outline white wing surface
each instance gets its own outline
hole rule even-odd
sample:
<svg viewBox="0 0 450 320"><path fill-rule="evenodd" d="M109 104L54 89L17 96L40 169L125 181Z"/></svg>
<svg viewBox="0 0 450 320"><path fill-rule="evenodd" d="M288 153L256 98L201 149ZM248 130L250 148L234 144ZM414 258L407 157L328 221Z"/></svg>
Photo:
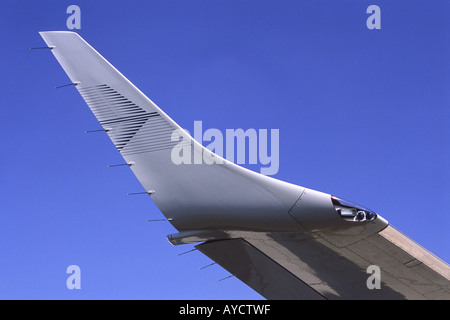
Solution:
<svg viewBox="0 0 450 320"><path fill-rule="evenodd" d="M382 217L367 209L324 193L288 183L253 172L222 159L200 145L75 32L54 31L40 33L52 52L142 185L162 212L180 233L168 235L168 240L175 245L202 241L197 248L265 297L272 299L450 299L450 269L448 265L390 226ZM367 283L369 276L366 271L372 264L380 268L381 289L369 289ZM189 161L182 163L174 161L174 153L188 154Z"/></svg>

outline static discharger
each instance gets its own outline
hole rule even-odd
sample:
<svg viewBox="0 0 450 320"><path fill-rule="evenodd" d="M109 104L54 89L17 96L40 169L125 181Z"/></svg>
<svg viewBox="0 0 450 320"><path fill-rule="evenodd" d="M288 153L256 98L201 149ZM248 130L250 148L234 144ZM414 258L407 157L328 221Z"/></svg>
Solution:
<svg viewBox="0 0 450 320"><path fill-rule="evenodd" d="M179 256L192 252L198 250L195 248L193 249L179 254L177 255Z"/></svg>
<svg viewBox="0 0 450 320"><path fill-rule="evenodd" d="M126 194L129 195L139 195L144 194L153 195L155 192L155 190L151 190L144 192L128 193Z"/></svg>
<svg viewBox="0 0 450 320"><path fill-rule="evenodd" d="M170 218L166 218L168 219L150 219L145 221L150 222L156 222L167 221L171 221L174 219Z"/></svg>
<svg viewBox="0 0 450 320"><path fill-rule="evenodd" d="M217 262L213 262L213 263L207 265L200 268L198 269L201 270L202 270L211 266L217 264Z"/></svg>
<svg viewBox="0 0 450 320"><path fill-rule="evenodd" d="M55 87L55 89L57 89L73 85L74 86L76 86L82 83L80 82L75 82L71 83L60 86Z"/></svg>
<svg viewBox="0 0 450 320"><path fill-rule="evenodd" d="M111 128L105 128L105 129L89 130L84 132L87 133L102 132L108 132L112 130Z"/></svg>
<svg viewBox="0 0 450 320"><path fill-rule="evenodd" d="M135 165L135 162L132 162L128 163L120 164L110 165L106 166L109 167L116 167L123 166L127 166L131 167L131 166Z"/></svg>
<svg viewBox="0 0 450 320"><path fill-rule="evenodd" d="M230 278L236 276L233 274L231 275L221 279L217 280L217 282L221 282L222 281Z"/></svg>
<svg viewBox="0 0 450 320"><path fill-rule="evenodd" d="M34 47L30 48L30 50L43 49L47 49L54 50L52 49L56 48L56 46L45 46L41 47Z"/></svg>

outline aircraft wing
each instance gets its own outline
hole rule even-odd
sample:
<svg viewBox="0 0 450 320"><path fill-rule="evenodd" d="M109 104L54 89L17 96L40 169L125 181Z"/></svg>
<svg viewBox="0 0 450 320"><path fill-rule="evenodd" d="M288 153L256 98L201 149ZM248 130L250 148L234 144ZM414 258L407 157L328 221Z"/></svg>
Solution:
<svg viewBox="0 0 450 320"><path fill-rule="evenodd" d="M195 247L265 297L272 299L450 299L450 269L448 265L390 226L386 220L368 209L324 193L262 175L236 165L214 154L199 144L76 33L63 31L40 32L46 43L98 120L100 124L155 204L180 233L167 236L173 245L201 242ZM373 265L380 270L369 273Z"/></svg>
<svg viewBox="0 0 450 320"><path fill-rule="evenodd" d="M449 268L447 264L420 246L391 226L389 226L380 232L341 248L318 236L306 236L300 233L280 232L259 233L251 232L235 232L230 239L205 242L195 247L267 299L450 299ZM372 283L371 274L366 271L372 265L378 266L380 270L380 288L368 289L367 282Z"/></svg>

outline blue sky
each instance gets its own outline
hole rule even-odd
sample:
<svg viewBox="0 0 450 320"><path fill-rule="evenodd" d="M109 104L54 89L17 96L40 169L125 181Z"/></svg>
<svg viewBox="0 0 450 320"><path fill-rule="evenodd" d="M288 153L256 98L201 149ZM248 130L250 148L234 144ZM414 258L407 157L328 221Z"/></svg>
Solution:
<svg viewBox="0 0 450 320"><path fill-rule="evenodd" d="M235 278L216 282L230 274L219 266L198 270L212 261L198 252L177 256L193 246L171 246L164 237L177 231L167 222L145 222L164 217L147 196L126 197L127 192L141 191L141 187L129 168L106 168L110 164L122 163L122 158L105 134L84 134L85 130L98 129L97 121L74 88L53 89L68 82L68 78L48 50L29 51L30 47L44 46L38 31L66 30L66 7L74 3L81 7L81 29L78 33L185 129L192 130L194 120L202 120L204 128L280 129L280 168L276 178L355 201L379 213L395 227L444 260L450 261L449 211L450 206L449 107L449 8L444 1L366 1L362 0L346 1L132 1L120 2L102 1L10 1L3 4L0 21L3 46L1 63L2 113L0 133L4 140L0 170L0 299L261 299L259 295ZM66 268L73 263L81 267L81 290L68 290ZM381 7L381 30L368 30L366 9L371 3Z"/></svg>

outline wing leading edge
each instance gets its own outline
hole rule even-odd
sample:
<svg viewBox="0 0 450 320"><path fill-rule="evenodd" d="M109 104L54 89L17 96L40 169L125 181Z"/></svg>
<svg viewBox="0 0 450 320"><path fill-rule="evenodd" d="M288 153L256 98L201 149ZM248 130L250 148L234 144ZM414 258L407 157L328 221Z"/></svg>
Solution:
<svg viewBox="0 0 450 320"><path fill-rule="evenodd" d="M197 248L265 297L272 299L330 299L337 298L360 299L450 299L450 267L389 225L383 218L371 215L371 221L353 222L341 213L353 210L345 205L338 208L330 195L261 175L231 163L210 152L189 136L168 116L76 33L62 31L40 32L46 43L142 185L162 212L180 232L167 237L172 244L202 242ZM369 275L365 272L370 264L381 268L381 290L369 290L365 284ZM181 145L191 149L192 164L176 164L171 157L174 147ZM194 165L197 156L207 160ZM178 133L177 139L173 139L174 132Z"/></svg>

